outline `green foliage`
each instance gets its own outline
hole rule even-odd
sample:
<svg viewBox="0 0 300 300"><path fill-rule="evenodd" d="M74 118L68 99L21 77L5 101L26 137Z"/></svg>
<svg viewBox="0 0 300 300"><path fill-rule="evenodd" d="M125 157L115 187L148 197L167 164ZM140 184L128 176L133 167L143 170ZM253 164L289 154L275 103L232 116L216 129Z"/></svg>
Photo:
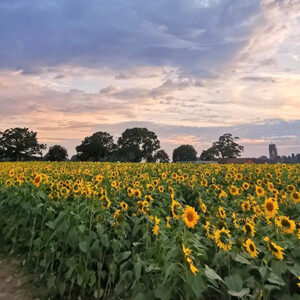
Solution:
<svg viewBox="0 0 300 300"><path fill-rule="evenodd" d="M160 143L157 136L154 132L150 131L146 128L132 128L130 129L126 129L118 140L119 153L119 157L121 161L134 162L141 162L143 159L148 162L155 162L154 156L154 152L160 148Z"/></svg>
<svg viewBox="0 0 300 300"><path fill-rule="evenodd" d="M197 159L197 153L195 149L192 145L182 145L173 150L173 162L186 161L186 162L191 161L196 161Z"/></svg>
<svg viewBox="0 0 300 300"><path fill-rule="evenodd" d="M269 225L264 215L256 219L256 232L253 238L259 252L258 258L251 257L242 244L249 235L243 231L244 221L252 215L252 211L245 211L240 207L249 194L255 197L255 184L242 191L243 180L239 180L237 174L241 174L250 182L256 182L262 178L270 178L261 185L267 189L270 183L276 184L276 174L280 174L281 181L277 187L283 192L292 182L299 191L299 166L288 167L274 166L234 166L227 165L199 166L195 164L138 164L94 163L50 163L42 162L37 164L23 163L1 163L0 176L0 250L18 256L26 267L34 274L37 281L45 285L48 299L223 299L299 299L298 278L300 271L300 245L296 233L282 233L272 218ZM231 234L232 249L226 252L218 248L213 238L208 238L204 227L206 220L217 229L219 225L218 205L223 205L227 215L224 221ZM170 207L172 201L168 187L174 188L174 199L184 207L188 205L195 207L200 217L194 228L187 228L182 218L171 218L171 227L167 228L165 216L173 216ZM137 184L148 196L147 186L150 181L155 186L154 180L158 181L156 188L151 193L150 214L137 213L137 201L141 198L129 197L126 187ZM279 215L288 215L299 225L300 219L300 202L294 205L288 193L287 198L280 204ZM284 248L284 260L279 260L271 254L264 239L266 235ZM182 244L191 249L191 258L199 271L194 275L191 271L183 253ZM128 210L122 212L123 219L117 224L114 215L123 200L128 204ZM113 203L109 209L104 208L100 191L103 187ZM32 181L33 169L46 176L37 188ZM153 235L154 216L160 218L160 230L157 236ZM233 184L241 188L241 195L231 195L228 188ZM228 197L219 200L217 185L228 192ZM68 196L53 197L57 191L62 192L66 187L71 191ZM235 228L231 217L233 212L238 215L239 228ZM206 204L207 212L201 210L199 198ZM113 188L112 183L117 181L124 185ZM78 183L82 184L80 194L75 188ZM101 181L97 176L100 171L103 175ZM207 186L201 182L205 179L209 182ZM259 205L263 200L255 198ZM157 180L167 174L166 179ZM157 189L163 185L163 192ZM227 174L236 175L236 179ZM88 194L89 189L95 193ZM179 175L172 180L174 174Z"/></svg>
<svg viewBox="0 0 300 300"><path fill-rule="evenodd" d="M233 158L241 156L241 153L244 149L245 148L234 141L240 138L236 137L232 137L232 134L228 133L225 134L221 136L220 136L218 141L214 142L212 146L208 149L202 151L200 158L202 160L208 161L209 160L215 160L220 157L223 158Z"/></svg>
<svg viewBox="0 0 300 300"><path fill-rule="evenodd" d="M42 155L42 150L46 149L46 145L38 143L37 138L37 133L29 130L28 128L20 128L16 127L18 128L13 128L5 130L4 132L0 132L0 160L19 161L27 160L31 160L35 158L35 155Z"/></svg>
<svg viewBox="0 0 300 300"><path fill-rule="evenodd" d="M170 160L168 154L162 149L160 150L159 150L155 153L154 157L154 161L160 163L168 163Z"/></svg>
<svg viewBox="0 0 300 300"><path fill-rule="evenodd" d="M109 161L117 148L113 140L113 138L109 133L105 132L97 132L90 136L85 138L80 145L76 147L77 154L76 159L82 161Z"/></svg>
<svg viewBox="0 0 300 300"><path fill-rule="evenodd" d="M45 156L45 160L50 161L64 161L67 159L68 155L67 150L63 147L59 145L55 145L50 147L48 152Z"/></svg>

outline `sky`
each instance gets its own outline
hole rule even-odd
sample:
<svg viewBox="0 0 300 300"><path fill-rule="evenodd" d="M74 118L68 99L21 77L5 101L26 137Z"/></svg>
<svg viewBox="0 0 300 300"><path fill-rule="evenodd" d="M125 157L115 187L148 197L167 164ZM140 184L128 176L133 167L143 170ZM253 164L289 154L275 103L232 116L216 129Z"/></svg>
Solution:
<svg viewBox="0 0 300 300"><path fill-rule="evenodd" d="M75 148L86 137L97 131L107 131L117 139L126 128L146 127L157 134L162 146L170 155L173 149L182 144L192 144L200 155L201 151L208 148L221 135L228 132L240 138L238 142L246 148L242 157L255 157L268 154L268 145L271 141L277 145L279 156L300 152L300 0L160 0L154 1L132 0L0 0L0 131L13 127L25 127L38 132L38 140L49 145L60 144L66 147L71 155L75 154Z"/></svg>

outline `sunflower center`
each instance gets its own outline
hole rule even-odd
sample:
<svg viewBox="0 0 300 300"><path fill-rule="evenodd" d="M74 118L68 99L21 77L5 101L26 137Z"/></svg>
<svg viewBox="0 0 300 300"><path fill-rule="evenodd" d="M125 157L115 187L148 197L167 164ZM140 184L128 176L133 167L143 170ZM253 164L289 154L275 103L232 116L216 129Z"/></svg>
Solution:
<svg viewBox="0 0 300 300"><path fill-rule="evenodd" d="M251 227L249 225L245 225L245 228L248 234L249 233L251 232Z"/></svg>
<svg viewBox="0 0 300 300"><path fill-rule="evenodd" d="M290 226L290 222L287 220L283 219L281 222L282 226L289 228Z"/></svg>
<svg viewBox="0 0 300 300"><path fill-rule="evenodd" d="M227 244L228 242L228 237L226 233L221 233L220 237L220 241L224 244Z"/></svg>
<svg viewBox="0 0 300 300"><path fill-rule="evenodd" d="M194 220L194 216L193 212L187 212L187 218L189 222L192 222Z"/></svg>
<svg viewBox="0 0 300 300"><path fill-rule="evenodd" d="M272 202L268 202L266 206L267 210L269 211L273 211L274 207L273 203Z"/></svg>
<svg viewBox="0 0 300 300"><path fill-rule="evenodd" d="M250 244L249 247L252 253L253 251L254 253L255 249L253 244Z"/></svg>

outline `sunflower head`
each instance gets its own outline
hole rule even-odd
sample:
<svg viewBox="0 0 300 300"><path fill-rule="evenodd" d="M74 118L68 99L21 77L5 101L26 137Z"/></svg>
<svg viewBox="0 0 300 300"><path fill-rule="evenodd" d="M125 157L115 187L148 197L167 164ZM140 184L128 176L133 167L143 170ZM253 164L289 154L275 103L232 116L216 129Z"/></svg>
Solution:
<svg viewBox="0 0 300 300"><path fill-rule="evenodd" d="M194 228L195 224L196 225L199 218L199 216L193 207L189 206L187 206L184 211L182 217L184 221L188 228Z"/></svg>
<svg viewBox="0 0 300 300"><path fill-rule="evenodd" d="M258 253L257 249L256 248L255 244L252 240L248 238L244 244L243 244L247 251L250 255L253 258L257 257Z"/></svg>
<svg viewBox="0 0 300 300"><path fill-rule="evenodd" d="M265 215L270 218L270 217L274 217L277 213L278 209L278 204L276 200L272 198L267 198L264 203L264 207Z"/></svg>
<svg viewBox="0 0 300 300"><path fill-rule="evenodd" d="M281 228L281 230L285 233L292 233L294 232L296 228L296 224L295 221L289 219L289 217L284 216L280 216L276 221L277 226Z"/></svg>
<svg viewBox="0 0 300 300"><path fill-rule="evenodd" d="M217 246L225 251L227 251L231 250L232 246L232 244L230 240L229 239L231 236L229 231L230 230L223 228L216 231L214 235L215 242Z"/></svg>

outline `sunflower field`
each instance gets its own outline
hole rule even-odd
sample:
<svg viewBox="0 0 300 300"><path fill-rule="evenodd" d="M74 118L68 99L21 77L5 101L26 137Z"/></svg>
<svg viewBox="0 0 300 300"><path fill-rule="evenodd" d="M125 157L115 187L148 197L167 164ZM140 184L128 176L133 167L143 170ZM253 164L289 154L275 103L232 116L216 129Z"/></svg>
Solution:
<svg viewBox="0 0 300 300"><path fill-rule="evenodd" d="M67 162L59 163L37 162L0 163L0 250L18 258L34 276L36 282L45 288L47 298L54 299L246 299L300 299L300 165L236 165L158 164Z"/></svg>

